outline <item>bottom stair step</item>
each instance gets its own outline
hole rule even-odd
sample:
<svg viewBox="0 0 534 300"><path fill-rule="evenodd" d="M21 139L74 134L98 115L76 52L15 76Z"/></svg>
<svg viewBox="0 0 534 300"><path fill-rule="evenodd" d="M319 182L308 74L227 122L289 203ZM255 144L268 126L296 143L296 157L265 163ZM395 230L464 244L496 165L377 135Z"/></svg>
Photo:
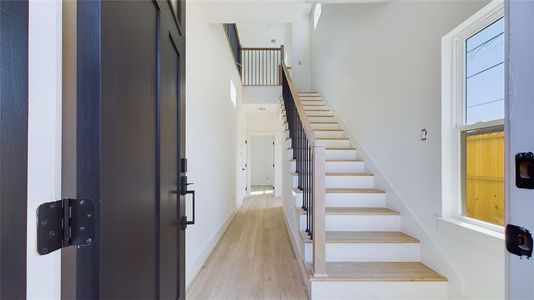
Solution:
<svg viewBox="0 0 534 300"><path fill-rule="evenodd" d="M419 281L446 281L448 279L420 262L332 262L326 264L327 277L312 277L311 281L376 281L399 282L406 281L410 282ZM311 264L306 264L306 268L311 272Z"/></svg>
<svg viewBox="0 0 534 300"><path fill-rule="evenodd" d="M306 268L310 282L310 299L348 299L413 300L443 300L448 299L447 279L443 276L419 262L338 262L326 264L327 277L314 277L312 271L312 264L306 263Z"/></svg>

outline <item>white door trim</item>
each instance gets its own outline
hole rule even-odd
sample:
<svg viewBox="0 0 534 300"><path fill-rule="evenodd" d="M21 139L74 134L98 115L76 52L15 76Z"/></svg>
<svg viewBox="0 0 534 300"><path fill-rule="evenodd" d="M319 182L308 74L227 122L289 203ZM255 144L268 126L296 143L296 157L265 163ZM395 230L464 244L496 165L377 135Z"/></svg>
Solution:
<svg viewBox="0 0 534 300"><path fill-rule="evenodd" d="M59 299L61 295L61 250L42 256L37 253L36 246L36 209L42 203L61 199L61 131L62 109L62 1L29 1L29 71L28 86L29 90L28 111L28 185L27 236L27 299Z"/></svg>

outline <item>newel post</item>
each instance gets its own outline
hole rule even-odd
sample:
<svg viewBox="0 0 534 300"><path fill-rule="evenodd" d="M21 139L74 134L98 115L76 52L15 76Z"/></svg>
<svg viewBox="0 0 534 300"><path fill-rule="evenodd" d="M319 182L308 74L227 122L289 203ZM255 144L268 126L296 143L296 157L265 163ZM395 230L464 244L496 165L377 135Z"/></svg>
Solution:
<svg viewBox="0 0 534 300"><path fill-rule="evenodd" d="M314 144L313 167L314 165L313 176L314 187L313 191L314 195L313 196L314 203L313 204L313 270L314 276L327 276L325 258L325 242L326 238L325 227L325 198L326 194L325 187L325 143L316 140Z"/></svg>

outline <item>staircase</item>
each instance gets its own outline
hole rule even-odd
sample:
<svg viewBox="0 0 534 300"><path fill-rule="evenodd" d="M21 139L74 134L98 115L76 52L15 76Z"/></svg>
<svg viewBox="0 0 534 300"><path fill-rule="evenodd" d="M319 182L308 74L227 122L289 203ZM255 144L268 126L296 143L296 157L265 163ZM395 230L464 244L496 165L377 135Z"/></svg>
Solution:
<svg viewBox="0 0 534 300"><path fill-rule="evenodd" d="M419 240L401 231L401 214L386 207L386 192L375 187L374 175L366 171L365 162L358 159L358 153L341 127L327 104L318 93L298 93L307 119L318 141L322 141L326 145L325 156L325 256L327 277L314 276L312 271L313 253L312 241L306 230L306 213L303 208L303 196L301 190L297 188L296 162L293 158L292 147L286 123L286 130L290 170L293 180L293 199L295 203L296 227L300 232L291 236L301 237L297 243L308 280L308 292L311 299L447 299L447 279L420 262L421 258Z"/></svg>

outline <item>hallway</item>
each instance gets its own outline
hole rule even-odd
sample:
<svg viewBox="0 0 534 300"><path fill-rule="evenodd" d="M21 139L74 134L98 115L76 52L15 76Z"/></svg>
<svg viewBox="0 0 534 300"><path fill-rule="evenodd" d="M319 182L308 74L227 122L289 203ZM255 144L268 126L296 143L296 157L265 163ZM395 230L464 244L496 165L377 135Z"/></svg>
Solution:
<svg viewBox="0 0 534 300"><path fill-rule="evenodd" d="M307 297L295 257L293 252L282 215L281 199L268 196L253 196L246 199L219 243L189 288L187 295L188 299L306 299Z"/></svg>

